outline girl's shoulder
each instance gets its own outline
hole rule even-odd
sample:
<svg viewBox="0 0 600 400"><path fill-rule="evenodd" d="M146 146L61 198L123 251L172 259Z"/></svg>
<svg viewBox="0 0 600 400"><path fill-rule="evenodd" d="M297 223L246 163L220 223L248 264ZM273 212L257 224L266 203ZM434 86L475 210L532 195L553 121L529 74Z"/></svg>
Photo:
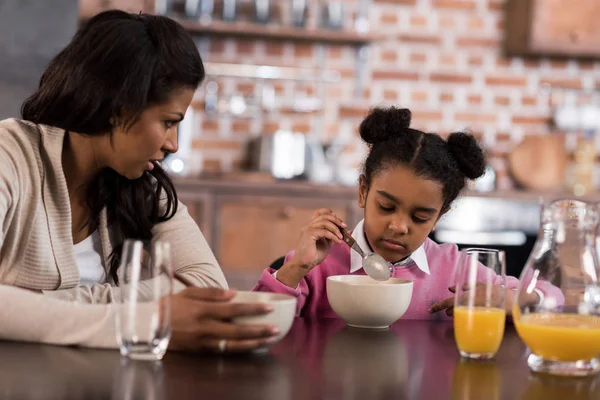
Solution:
<svg viewBox="0 0 600 400"><path fill-rule="evenodd" d="M436 267L436 269L443 268L448 268L452 271L460 258L460 251L455 243L445 243L441 244L434 241L429 238L428 237L424 243L424 247L427 258L429 264Z"/></svg>

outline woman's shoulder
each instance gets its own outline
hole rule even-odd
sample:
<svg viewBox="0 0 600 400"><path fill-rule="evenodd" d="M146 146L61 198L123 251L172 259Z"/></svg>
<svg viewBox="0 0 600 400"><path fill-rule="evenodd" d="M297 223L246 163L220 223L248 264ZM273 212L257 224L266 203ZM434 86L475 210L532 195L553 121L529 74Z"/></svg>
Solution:
<svg viewBox="0 0 600 400"><path fill-rule="evenodd" d="M6 152L10 157L17 157L21 154L24 155L39 148L40 134L40 126L24 120L11 118L9 119L0 120L0 151Z"/></svg>
<svg viewBox="0 0 600 400"><path fill-rule="evenodd" d="M9 119L0 120L0 130L4 131L14 136L19 137L25 137L35 135L39 137L39 132L43 125L39 125L34 123L30 121L14 118L7 118Z"/></svg>
<svg viewBox="0 0 600 400"><path fill-rule="evenodd" d="M27 181L37 187L45 169L45 165L59 163L61 159L62 147L65 132L58 129L33 123L29 121L11 118L11 119L0 120L0 171L0 176L3 181L11 181L13 186ZM25 185L29 187L33 185Z"/></svg>

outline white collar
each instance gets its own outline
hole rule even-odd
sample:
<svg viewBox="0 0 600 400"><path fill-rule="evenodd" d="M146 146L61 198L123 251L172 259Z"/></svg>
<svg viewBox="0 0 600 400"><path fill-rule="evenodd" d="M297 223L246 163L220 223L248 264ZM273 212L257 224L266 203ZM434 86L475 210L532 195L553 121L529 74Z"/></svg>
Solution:
<svg viewBox="0 0 600 400"><path fill-rule="evenodd" d="M406 259L393 265L394 266L402 266L410 264L411 261L415 263L419 269L430 275L430 271L424 246L423 244L417 249ZM370 248L365 238L364 231L364 218L356 226L353 231L352 236L360 247L364 250L368 252ZM353 273L362 269L362 258L356 251L351 251L351 258L350 273Z"/></svg>

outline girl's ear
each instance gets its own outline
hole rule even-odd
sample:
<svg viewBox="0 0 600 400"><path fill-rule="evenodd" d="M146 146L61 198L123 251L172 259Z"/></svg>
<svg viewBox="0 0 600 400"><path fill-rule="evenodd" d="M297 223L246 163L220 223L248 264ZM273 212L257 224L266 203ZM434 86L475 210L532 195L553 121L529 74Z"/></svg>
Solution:
<svg viewBox="0 0 600 400"><path fill-rule="evenodd" d="M437 224L442 216L446 214L450 209L450 208L451 207L447 206L443 208L439 214L433 227L431 230L432 232L436 230Z"/></svg>
<svg viewBox="0 0 600 400"><path fill-rule="evenodd" d="M366 177L362 173L359 178L358 204L359 207L365 209L366 205L367 196L369 188L366 181Z"/></svg>

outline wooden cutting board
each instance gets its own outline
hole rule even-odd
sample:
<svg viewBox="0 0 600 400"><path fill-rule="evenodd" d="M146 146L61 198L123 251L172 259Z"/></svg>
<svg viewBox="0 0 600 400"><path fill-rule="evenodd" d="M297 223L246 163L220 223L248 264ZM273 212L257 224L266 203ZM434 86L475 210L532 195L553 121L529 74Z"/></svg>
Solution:
<svg viewBox="0 0 600 400"><path fill-rule="evenodd" d="M508 162L509 170L515 182L520 186L527 189L544 190L561 189L565 183L565 178L568 161L568 156L565 146L564 136L560 135L541 135L539 136L526 136L522 142L514 148L508 157Z"/></svg>

